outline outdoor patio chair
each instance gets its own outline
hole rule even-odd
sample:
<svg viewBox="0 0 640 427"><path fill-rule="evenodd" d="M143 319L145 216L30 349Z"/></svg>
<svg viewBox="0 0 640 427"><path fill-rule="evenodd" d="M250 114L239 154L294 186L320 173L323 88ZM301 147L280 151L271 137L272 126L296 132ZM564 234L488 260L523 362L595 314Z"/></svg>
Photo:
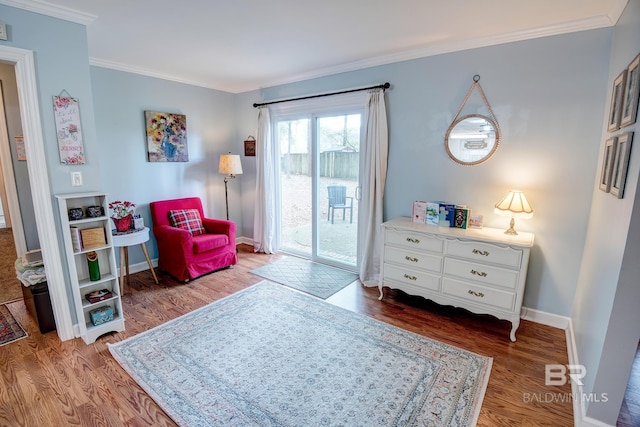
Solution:
<svg viewBox="0 0 640 427"><path fill-rule="evenodd" d="M350 223L352 223L353 217L353 197L346 195L346 186L327 186L328 194L329 204L328 219L334 225L334 217L335 209L341 209L343 212L343 222L346 218L346 210L350 210Z"/></svg>

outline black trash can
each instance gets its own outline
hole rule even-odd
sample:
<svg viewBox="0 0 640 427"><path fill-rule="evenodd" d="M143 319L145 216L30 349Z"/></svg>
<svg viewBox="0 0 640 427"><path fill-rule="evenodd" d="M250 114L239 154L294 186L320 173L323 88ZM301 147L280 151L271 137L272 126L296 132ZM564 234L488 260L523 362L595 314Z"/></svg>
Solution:
<svg viewBox="0 0 640 427"><path fill-rule="evenodd" d="M39 327L41 333L45 333L56 330L56 328L47 282L45 281L28 287L23 285L23 292L24 302L28 311L36 321Z"/></svg>

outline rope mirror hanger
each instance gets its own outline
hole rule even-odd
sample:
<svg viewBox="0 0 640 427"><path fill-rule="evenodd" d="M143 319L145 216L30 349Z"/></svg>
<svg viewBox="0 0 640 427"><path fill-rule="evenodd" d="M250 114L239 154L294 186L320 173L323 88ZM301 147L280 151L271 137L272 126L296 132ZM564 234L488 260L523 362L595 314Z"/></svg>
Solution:
<svg viewBox="0 0 640 427"><path fill-rule="evenodd" d="M480 75L475 75L471 86L445 134L444 143L445 149L450 159L459 165L472 166L480 164L490 159L496 152L501 142L501 132L496 118L479 83ZM459 116L463 108L476 87L489 113L489 117L479 114L470 114L460 117Z"/></svg>

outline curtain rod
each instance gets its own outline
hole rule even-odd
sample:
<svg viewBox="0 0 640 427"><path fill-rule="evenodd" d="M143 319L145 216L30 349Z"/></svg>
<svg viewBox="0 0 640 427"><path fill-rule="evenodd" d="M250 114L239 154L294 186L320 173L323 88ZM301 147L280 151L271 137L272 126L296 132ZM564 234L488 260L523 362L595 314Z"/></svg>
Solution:
<svg viewBox="0 0 640 427"><path fill-rule="evenodd" d="M335 92L313 95L295 98L286 99L267 102L261 103L254 103L253 106L255 108L272 104L279 103L301 100L309 99L328 96L349 93L373 89L381 89L385 90L390 88L390 82L385 82L384 84L368 87L356 89Z"/></svg>

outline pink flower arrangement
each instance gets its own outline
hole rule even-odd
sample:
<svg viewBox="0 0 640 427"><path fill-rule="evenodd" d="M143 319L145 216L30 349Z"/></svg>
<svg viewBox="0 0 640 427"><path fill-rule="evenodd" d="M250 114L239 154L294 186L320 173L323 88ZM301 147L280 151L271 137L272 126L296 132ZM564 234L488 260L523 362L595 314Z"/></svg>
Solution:
<svg viewBox="0 0 640 427"><path fill-rule="evenodd" d="M123 218L133 213L136 205L134 203L127 201L123 201L115 200L117 201L110 202L108 207L113 211L111 217L118 219Z"/></svg>

